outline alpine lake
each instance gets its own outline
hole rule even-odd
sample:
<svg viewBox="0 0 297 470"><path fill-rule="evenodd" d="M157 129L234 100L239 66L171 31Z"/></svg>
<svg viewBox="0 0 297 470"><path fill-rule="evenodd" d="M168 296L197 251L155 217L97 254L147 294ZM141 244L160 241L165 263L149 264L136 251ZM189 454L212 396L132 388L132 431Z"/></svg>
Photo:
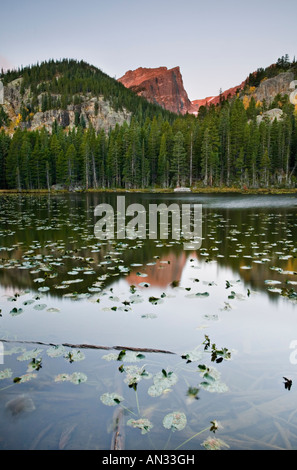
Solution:
<svg viewBox="0 0 297 470"><path fill-rule="evenodd" d="M160 238L99 240L94 233L94 208L103 202L115 207L118 194L110 192L60 194L3 194L0 198L0 450L111 450L173 450L188 451L213 449L232 450L288 450L297 448L297 198L295 194L277 195L142 193L124 193L127 204L202 204L202 245L192 252L184 249L182 240Z"/></svg>

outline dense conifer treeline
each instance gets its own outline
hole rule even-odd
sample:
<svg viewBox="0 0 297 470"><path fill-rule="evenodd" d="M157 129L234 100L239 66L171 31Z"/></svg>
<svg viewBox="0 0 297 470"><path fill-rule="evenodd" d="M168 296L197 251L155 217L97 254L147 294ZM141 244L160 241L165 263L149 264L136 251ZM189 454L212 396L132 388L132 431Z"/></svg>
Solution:
<svg viewBox="0 0 297 470"><path fill-rule="evenodd" d="M130 124L118 125L106 134L103 130L97 133L92 127L85 128L80 122L71 130L54 125L51 133L44 129L33 131L17 128L11 137L3 129L0 133L0 188L25 190L34 189L50 189L52 185L59 184L69 187L79 185L84 188L122 188L127 189L157 187L165 188L188 185L211 186L235 186L251 188L266 187L287 187L295 185L297 171L297 118L295 108L291 103L288 96L276 96L269 108L280 107L283 112L283 119L271 121L264 119L257 123L257 116L268 109L265 103L257 103L252 96L242 100L239 96L208 108L201 107L198 115L175 116L159 107L145 102L117 82L96 69L80 63L64 61L59 64L53 62L22 70L22 87L37 87L40 94L40 84L48 81L47 94L57 93L64 97L67 88L68 102L79 98L77 93L103 94L116 105L135 110ZM17 78L21 73L9 72L3 76L7 82ZM57 80L52 78L57 72L58 64L61 77ZM101 78L93 80L98 73ZM106 86L100 83L102 79Z"/></svg>

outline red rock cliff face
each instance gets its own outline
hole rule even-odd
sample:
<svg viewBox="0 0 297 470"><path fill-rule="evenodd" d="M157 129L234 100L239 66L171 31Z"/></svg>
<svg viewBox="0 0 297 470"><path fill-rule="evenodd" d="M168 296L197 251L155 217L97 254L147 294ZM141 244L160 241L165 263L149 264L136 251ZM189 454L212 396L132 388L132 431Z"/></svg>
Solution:
<svg viewBox="0 0 297 470"><path fill-rule="evenodd" d="M184 88L179 66L168 70L166 66L157 68L139 68L133 71L129 71L122 77L118 79L124 86L131 89L136 93L151 102L157 104L170 111L179 114L193 113L195 109L188 97L187 93Z"/></svg>

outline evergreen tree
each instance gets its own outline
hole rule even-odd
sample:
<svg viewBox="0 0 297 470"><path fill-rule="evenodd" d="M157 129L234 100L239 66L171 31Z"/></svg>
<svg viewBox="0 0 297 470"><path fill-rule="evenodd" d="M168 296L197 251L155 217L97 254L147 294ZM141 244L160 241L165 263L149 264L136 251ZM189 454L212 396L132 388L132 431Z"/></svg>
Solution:
<svg viewBox="0 0 297 470"><path fill-rule="evenodd" d="M31 147L28 135L24 134L22 140L22 144L20 150L20 170L21 174L22 186L26 189L32 189L32 185L31 168L32 164L31 162L32 154Z"/></svg>
<svg viewBox="0 0 297 470"><path fill-rule="evenodd" d="M174 139L173 154L171 165L172 178L175 185L178 187L185 185L186 177L186 152L184 146L184 137L181 131L178 131L176 134Z"/></svg>
<svg viewBox="0 0 297 470"><path fill-rule="evenodd" d="M158 183L160 187L164 188L168 187L169 183L169 164L168 160L167 149L166 134L162 134L160 146L160 148L158 160Z"/></svg>
<svg viewBox="0 0 297 470"><path fill-rule="evenodd" d="M245 125L247 121L247 116L242 101L238 98L236 98L231 107L230 114L230 167L234 167L236 161L239 157L243 139L244 139L244 135Z"/></svg>
<svg viewBox="0 0 297 470"><path fill-rule="evenodd" d="M7 185L7 184L6 177L7 179L6 170L6 163L11 141L9 136L2 130L0 133L0 188L2 189L6 189Z"/></svg>
<svg viewBox="0 0 297 470"><path fill-rule="evenodd" d="M153 186L156 183L157 179L157 165L160 146L160 131L157 118L155 116L152 121L150 127L148 138L148 148L147 153L150 164L151 172L151 182Z"/></svg>
<svg viewBox="0 0 297 470"><path fill-rule="evenodd" d="M8 153L7 152L6 169L6 176L8 187L13 189L17 188L18 190L22 189L20 176L21 172L21 162L20 158L22 142L22 132L20 128L17 128L12 138Z"/></svg>
<svg viewBox="0 0 297 470"><path fill-rule="evenodd" d="M76 177L76 173L77 161L76 162L77 153L74 145L72 142L67 149L66 153L66 157L67 173L66 184L69 186L76 183L77 181Z"/></svg>
<svg viewBox="0 0 297 470"><path fill-rule="evenodd" d="M268 187L269 183L270 167L270 160L269 156L268 149L266 148L262 156L261 163L261 180L264 187Z"/></svg>

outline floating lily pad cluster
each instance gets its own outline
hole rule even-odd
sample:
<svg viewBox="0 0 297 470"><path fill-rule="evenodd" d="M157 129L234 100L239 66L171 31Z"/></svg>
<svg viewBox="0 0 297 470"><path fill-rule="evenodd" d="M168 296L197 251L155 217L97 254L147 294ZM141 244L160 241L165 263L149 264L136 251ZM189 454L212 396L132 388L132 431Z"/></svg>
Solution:
<svg viewBox="0 0 297 470"><path fill-rule="evenodd" d="M137 392L139 383L143 378L150 382L147 389L147 394L155 400L161 397L164 397L173 390L179 379L177 371L169 370L164 368L155 373L151 373L145 364L141 367L132 363L148 360L145 355L136 351L122 350L118 354L114 353L110 353L103 356L106 361L122 362L117 371L124 375L124 381L129 387L134 389L137 403L137 414L125 405L126 400L123 395L116 392L105 392L100 397L101 402L105 405L110 406L120 406L124 408L126 412L135 415L126 421L127 426L140 429L141 434L148 434L154 427L153 422L146 417L142 412L139 403ZM222 354L222 358L226 360L231 360L231 352L226 348L217 349L214 343L212 343L207 335L205 335L205 341L191 351L184 353L181 357L186 360L186 364L198 362L196 370L202 378L201 383L194 387L189 387L187 395L196 399L200 389L213 393L223 393L228 391L228 387L220 379L220 372L214 367L205 365L200 363L201 359L210 358L213 363L217 357L213 352L217 351ZM164 415L162 422L163 427L173 432L183 430L187 425L187 417L184 411L176 410ZM213 421L210 430L214 432L217 428L215 425L216 421ZM212 353L209 357L208 348L211 348Z"/></svg>
<svg viewBox="0 0 297 470"><path fill-rule="evenodd" d="M13 383L19 383L35 379L39 376L36 374L42 367L42 357L44 354L45 349L39 348L28 349L21 347L17 347L9 349L5 349L5 355L17 354L17 360L23 362L27 362L27 370L25 374L13 378ZM64 347L61 344L56 346L52 346L46 349L46 353L48 357L53 358L63 357L67 362L71 363L81 361L85 359L85 355L82 351ZM58 374L54 379L55 382L69 381L75 384L79 384L85 382L87 378L86 374L79 372L73 372L72 374L64 373ZM0 380L9 379L13 377L13 370L7 368L0 372Z"/></svg>
<svg viewBox="0 0 297 470"><path fill-rule="evenodd" d="M153 305L166 304L167 291L158 297L150 293L151 280L146 268L158 264L158 270L165 269L171 265L172 261L157 255L147 258L142 254L149 242L151 252L168 252L172 249L181 254L183 240L115 240L110 242L96 240L92 216L94 207L82 204L77 210L76 203L63 198L54 198L50 200L45 196L29 197L24 195L16 197L2 197L0 223L2 236L0 250L0 275L2 270L24 271L26 287L40 294L40 303L33 298L26 300L25 304L12 307L9 312L13 316L23 315L26 305L36 310L57 311L55 306L48 306L46 300L48 296L57 294L73 300L95 299L99 302L106 299L106 288L117 279L132 273L139 278L134 296L129 299L122 299L123 305L102 306L102 311L130 311L134 304L148 300ZM291 300L296 301L295 281L296 273L295 269L287 269L287 263L295 260L297 249L294 241L295 221L291 214L287 214L285 222L282 213L252 213L243 221L232 224L223 211L208 212L202 216L205 229L202 246L197 254L202 263L211 263L230 264L238 269L242 276L261 265L267 270L272 270L279 278L266 280L261 287L271 295L276 293ZM209 290L194 291L194 286L190 284L184 288L186 298L207 298L212 294ZM227 300L243 300L247 296L230 288ZM141 318L156 318L156 313L145 312ZM21 231L26 232L26 240L19 241L17 235ZM172 281L170 285L173 289L179 287L179 279ZM205 281L199 278L195 280L201 284ZM142 262L134 262L137 256ZM143 290L148 290L148 295L143 294ZM213 279L208 285L213 285Z"/></svg>

